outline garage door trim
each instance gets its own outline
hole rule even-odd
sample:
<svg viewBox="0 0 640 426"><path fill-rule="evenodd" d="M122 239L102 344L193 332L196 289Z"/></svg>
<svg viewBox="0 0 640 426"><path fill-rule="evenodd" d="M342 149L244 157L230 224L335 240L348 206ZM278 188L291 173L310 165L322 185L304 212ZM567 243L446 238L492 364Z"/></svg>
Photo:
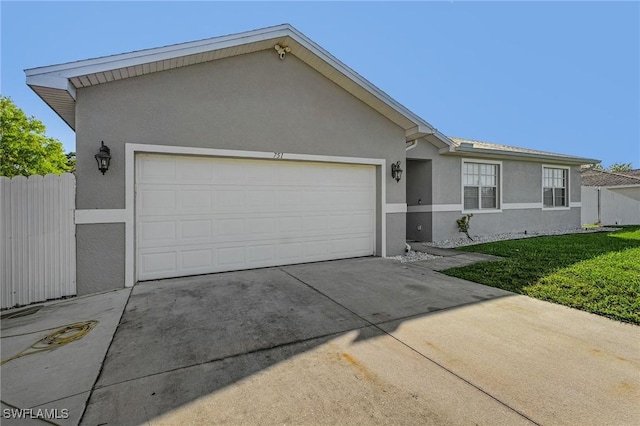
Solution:
<svg viewBox="0 0 640 426"><path fill-rule="evenodd" d="M406 210L406 204L386 204L386 159L316 155L275 152L246 151L175 146L142 144L135 144L127 143L125 157L125 208L126 212L125 233L125 286L130 287L134 285L136 280L135 265L136 254L135 213L135 155L139 153L189 155L215 157L229 157L253 159L260 159L319 162L356 164L380 166L377 170L377 174L383 173L376 178L380 183L379 194L381 194L378 208L382 217L381 224L381 231L379 237L382 257L386 257L386 222L384 214Z"/></svg>

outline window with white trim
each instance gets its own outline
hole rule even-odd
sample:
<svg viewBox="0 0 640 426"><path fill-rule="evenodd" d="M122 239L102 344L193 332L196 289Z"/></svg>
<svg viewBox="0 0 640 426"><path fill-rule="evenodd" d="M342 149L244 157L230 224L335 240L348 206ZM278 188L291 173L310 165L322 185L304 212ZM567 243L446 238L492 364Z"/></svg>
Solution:
<svg viewBox="0 0 640 426"><path fill-rule="evenodd" d="M498 209L499 179L499 164L492 164L469 162L463 162L463 200L464 210Z"/></svg>
<svg viewBox="0 0 640 426"><path fill-rule="evenodd" d="M545 208L564 207L568 207L568 170L564 168L559 168L543 167L543 205Z"/></svg>

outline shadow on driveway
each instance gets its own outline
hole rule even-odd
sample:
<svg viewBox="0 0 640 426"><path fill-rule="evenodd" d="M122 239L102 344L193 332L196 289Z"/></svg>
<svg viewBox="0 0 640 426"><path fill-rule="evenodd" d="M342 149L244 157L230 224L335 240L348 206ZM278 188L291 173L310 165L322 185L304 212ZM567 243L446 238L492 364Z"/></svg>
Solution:
<svg viewBox="0 0 640 426"><path fill-rule="evenodd" d="M429 340L431 335L447 342L446 321L435 330L419 321L438 315L442 322L452 311L483 308L479 302L496 302L513 293L452 278L422 267L376 258L362 258L148 282L135 285L82 419L82 424L201 423L376 423L450 424L454 423L531 424L539 421L530 417L527 405L484 386L482 377L465 378L469 366L458 357L442 356L443 350Z"/></svg>

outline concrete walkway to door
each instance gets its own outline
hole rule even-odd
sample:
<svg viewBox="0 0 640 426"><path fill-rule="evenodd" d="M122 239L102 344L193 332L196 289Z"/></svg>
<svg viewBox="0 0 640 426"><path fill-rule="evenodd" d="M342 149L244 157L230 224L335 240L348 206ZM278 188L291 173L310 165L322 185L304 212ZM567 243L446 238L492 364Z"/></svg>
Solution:
<svg viewBox="0 0 640 426"><path fill-rule="evenodd" d="M135 286L82 419L83 424L326 424L637 424L640 420L638 327L443 275L429 269L427 261L412 265L378 258L355 259L149 282Z"/></svg>

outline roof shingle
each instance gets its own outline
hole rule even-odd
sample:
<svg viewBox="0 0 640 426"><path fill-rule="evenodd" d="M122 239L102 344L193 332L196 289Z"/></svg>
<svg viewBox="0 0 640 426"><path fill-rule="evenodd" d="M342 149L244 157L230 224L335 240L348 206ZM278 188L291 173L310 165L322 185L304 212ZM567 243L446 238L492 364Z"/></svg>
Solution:
<svg viewBox="0 0 640 426"><path fill-rule="evenodd" d="M593 160L587 159L582 159L578 157L570 155L551 152L518 147L506 145L491 143L475 140L453 137L449 136L449 140L453 141L455 147L459 147L464 144L469 144L473 146L473 148L489 150L499 152L503 152L515 154L525 154L555 157L560 159L575 160L577 159L586 161L584 162L586 163Z"/></svg>
<svg viewBox="0 0 640 426"><path fill-rule="evenodd" d="M637 173L639 177L632 176L627 174L629 172L624 172L625 174L620 173L616 173L590 168L581 170L582 186L600 186L604 187L617 186L624 186L635 185L640 186L640 173ZM631 172L640 172L638 169Z"/></svg>

